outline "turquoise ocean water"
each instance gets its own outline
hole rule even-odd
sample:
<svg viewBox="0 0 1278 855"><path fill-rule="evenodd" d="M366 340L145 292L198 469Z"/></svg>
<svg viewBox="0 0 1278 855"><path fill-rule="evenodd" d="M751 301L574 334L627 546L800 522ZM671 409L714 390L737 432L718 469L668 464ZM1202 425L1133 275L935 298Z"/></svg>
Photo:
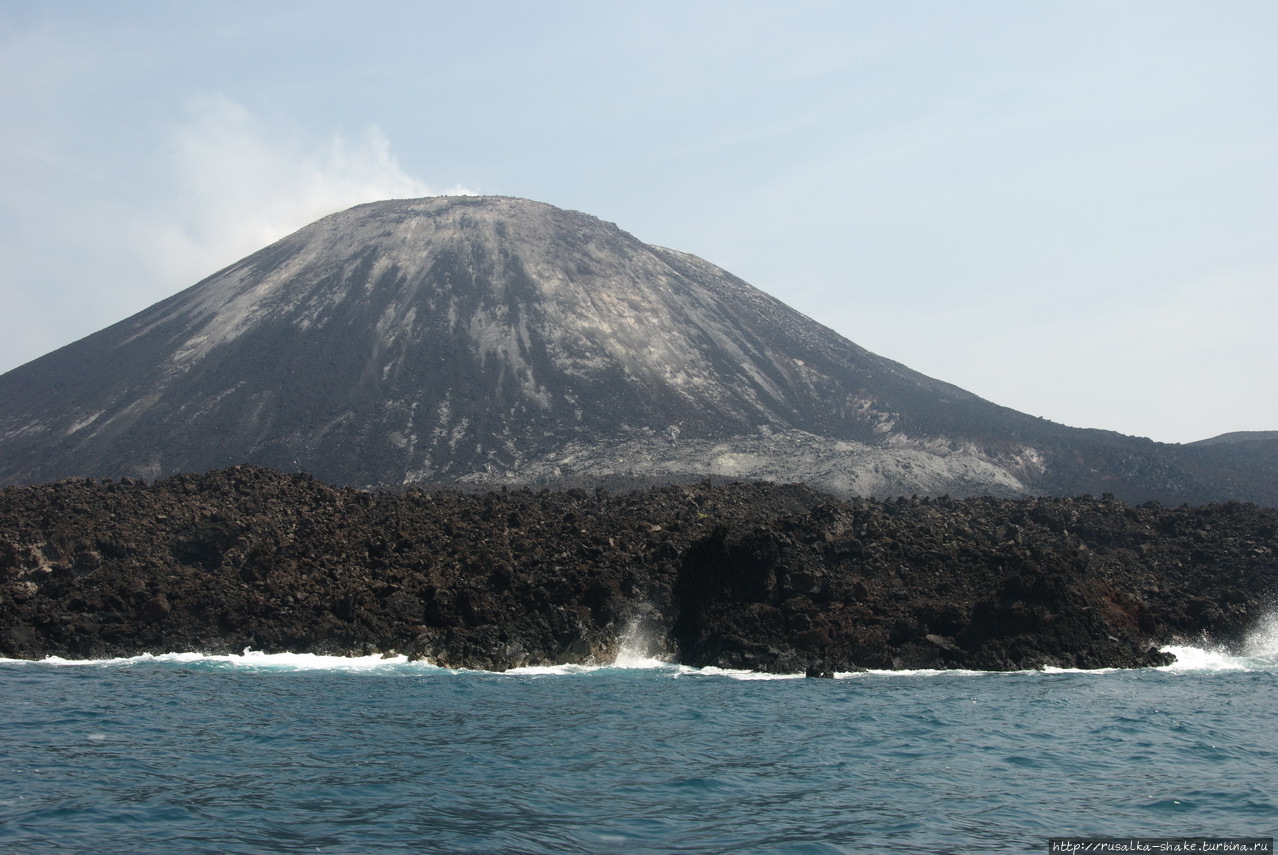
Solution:
<svg viewBox="0 0 1278 855"><path fill-rule="evenodd" d="M1046 852L1049 836L1274 836L1278 829L1278 636L1272 621L1235 654L1177 647L1181 662L1166 669L1092 672L872 672L819 680L682 668L645 658L638 639L615 666L523 669L503 674L446 670L394 658L340 659L297 655L217 657L178 655L85 663L0 661L0 853L133 853L854 853Z"/></svg>

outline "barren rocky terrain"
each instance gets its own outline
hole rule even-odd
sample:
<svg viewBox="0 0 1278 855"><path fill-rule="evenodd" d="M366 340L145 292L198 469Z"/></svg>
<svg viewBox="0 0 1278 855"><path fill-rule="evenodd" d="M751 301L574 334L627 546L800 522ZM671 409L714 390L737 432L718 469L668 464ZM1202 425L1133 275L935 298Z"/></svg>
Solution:
<svg viewBox="0 0 1278 855"><path fill-rule="evenodd" d="M1153 665L1169 660L1156 647L1177 640L1236 642L1271 609L1278 584L1278 510L1236 502L1193 507L1131 506L1108 497L839 500L803 486L704 483L613 494L600 490L514 490L469 494L449 490L370 492L326 485L308 476L243 466L158 481L86 479L0 490L0 656L98 657L177 651L401 652L448 666L502 670L525 664L610 661L626 628L638 622L663 641L666 654L688 664L819 674L863 668L962 667L992 669Z"/></svg>

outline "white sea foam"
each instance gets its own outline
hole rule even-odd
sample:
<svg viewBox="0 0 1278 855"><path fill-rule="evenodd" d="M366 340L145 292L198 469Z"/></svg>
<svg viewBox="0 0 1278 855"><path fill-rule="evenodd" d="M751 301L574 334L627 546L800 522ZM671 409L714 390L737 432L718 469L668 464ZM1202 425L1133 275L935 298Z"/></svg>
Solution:
<svg viewBox="0 0 1278 855"><path fill-rule="evenodd" d="M1278 611L1263 616L1245 639L1238 650L1233 651L1214 646L1169 645L1161 649L1176 656L1178 661L1160 670L1169 671L1278 671Z"/></svg>
<svg viewBox="0 0 1278 855"><path fill-rule="evenodd" d="M559 676L588 673L601 670L606 666L586 664L563 664L559 665L549 665L523 666L509 669L503 672L483 672L486 673L499 673L511 676Z"/></svg>
<svg viewBox="0 0 1278 855"><path fill-rule="evenodd" d="M711 666L697 668L650 658L631 660L637 664L620 663L608 665L570 664L547 666L525 666L511 669L500 673L510 676L530 676L534 677L557 676L636 670L649 671L671 678L706 677L718 677L746 681L761 681L803 679L804 674L777 674L737 669L729 669Z"/></svg>
<svg viewBox="0 0 1278 855"><path fill-rule="evenodd" d="M744 681L763 681L805 679L805 674L781 674L733 669L725 669L712 666L708 666L700 669L686 668L681 671L681 675L721 676Z"/></svg>
<svg viewBox="0 0 1278 855"><path fill-rule="evenodd" d="M150 663L194 664L207 663L227 668L286 671L368 671L409 669L437 673L465 673L469 669L445 669L424 661L409 661L405 655L390 654L349 657L299 653L270 654L248 649L239 654L219 655L185 652L104 659L76 660L53 656L37 661L0 659L1 664L39 664L56 667L129 666ZM620 670L656 671L675 678L700 676L759 681L801 679L803 674L772 674L746 670L712 667L696 668L671 662L663 652L663 636L649 623L635 619L623 634L614 663L526 666L502 672L512 676L561 676ZM1156 669L1169 672L1278 671L1278 610L1263 617L1236 651L1208 645L1170 644L1161 649L1176 656L1176 663ZM876 670L834 673L837 680L887 676L896 677L977 676L1001 673L958 669ZM1036 673L1103 675L1124 669L1080 669L1047 667Z"/></svg>
<svg viewBox="0 0 1278 855"><path fill-rule="evenodd" d="M290 653L268 654L246 649L242 655L237 657L222 657L233 664L256 667L279 668L291 670L360 670L377 669L404 664L409 661L405 655L372 655L357 657L330 656L305 653Z"/></svg>
<svg viewBox="0 0 1278 855"><path fill-rule="evenodd" d="M264 671L327 671L364 672L412 670L441 674L486 674L500 676L529 677L563 676L622 670L642 670L663 672L670 677L706 676L745 680L770 680L803 678L803 674L773 674L744 670L710 667L698 668L677 664L646 654L648 642L632 641L623 644L616 661L609 664L571 664L524 666L501 672L490 672L474 669L447 669L422 661L410 661L403 655L374 655L354 657L332 656L304 653L286 653L270 654L247 649L242 654L209 654L186 652L102 659L69 659L53 656L40 660L0 659L0 663L50 666L62 668L107 667L128 667L147 664L210 665L225 668Z"/></svg>
<svg viewBox="0 0 1278 855"><path fill-rule="evenodd" d="M1278 611L1274 611L1262 618L1247 638L1243 646L1243 654L1249 657L1266 659L1278 662Z"/></svg>
<svg viewBox="0 0 1278 855"><path fill-rule="evenodd" d="M611 667L616 669L662 671L672 677L701 676L725 677L740 680L769 680L802 678L803 674L771 674L747 670L718 668L713 666L698 668L672 663L665 645L665 636L660 626L651 620L636 618L631 620L621 638L617 654Z"/></svg>
<svg viewBox="0 0 1278 855"><path fill-rule="evenodd" d="M1174 672L1201 671L1239 671L1248 669L1245 659L1219 649L1203 648L1185 645L1169 645L1162 648L1163 652L1172 653L1176 658L1176 662L1166 666L1162 666L1159 670Z"/></svg>
<svg viewBox="0 0 1278 855"><path fill-rule="evenodd" d="M149 663L174 663L179 664L214 663L232 667L297 671L310 670L339 670L350 671L383 669L408 663L408 657L401 655L376 655L349 657L300 653L282 653L272 654L246 649L243 653L221 655L185 652L156 655L146 653L131 657L80 660L51 656L39 661L43 664L61 667L126 666ZM422 662L413 664L436 670L443 670Z"/></svg>
<svg viewBox="0 0 1278 855"><path fill-rule="evenodd" d="M663 635L649 624L638 617L629 622L619 641L617 653L612 664L593 663L523 666L507 670L503 673L516 676L546 676L580 674L609 669L642 670L669 669L673 667L667 659L660 657Z"/></svg>
<svg viewBox="0 0 1278 855"><path fill-rule="evenodd" d="M613 667L627 669L653 669L669 666L668 660L661 657L662 640L663 636L648 623L637 618L630 621L621 639Z"/></svg>
<svg viewBox="0 0 1278 855"><path fill-rule="evenodd" d="M1115 668L1099 668L1093 669L1071 668L1050 666L1046 666L1041 670L1045 673L1064 674L1106 674L1127 670L1131 669Z"/></svg>
<svg viewBox="0 0 1278 855"><path fill-rule="evenodd" d="M623 648L618 653L612 667L631 670L635 669L648 670L666 667L671 663L655 656L647 655Z"/></svg>

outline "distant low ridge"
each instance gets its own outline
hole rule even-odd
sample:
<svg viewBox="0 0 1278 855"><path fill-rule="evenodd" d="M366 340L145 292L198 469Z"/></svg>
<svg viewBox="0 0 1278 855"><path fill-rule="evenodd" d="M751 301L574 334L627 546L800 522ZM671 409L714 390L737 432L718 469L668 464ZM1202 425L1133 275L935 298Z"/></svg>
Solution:
<svg viewBox="0 0 1278 855"><path fill-rule="evenodd" d="M868 351L700 258L639 241L609 222L535 202L501 197L444 197L367 204L324 218L139 314L0 376L0 484L29 484L76 476L153 479L244 463L309 473L330 483L377 489L429 482L494 485L649 484L711 477L802 482L841 496L1114 494L1122 499L1171 503L1239 500L1278 505L1278 457L1266 442L1214 441L1175 447L1106 431L1069 428L1007 409Z"/></svg>
<svg viewBox="0 0 1278 855"><path fill-rule="evenodd" d="M1225 433L1208 439L1201 440L1190 444L1202 446L1256 442L1278 442L1278 431L1241 431Z"/></svg>

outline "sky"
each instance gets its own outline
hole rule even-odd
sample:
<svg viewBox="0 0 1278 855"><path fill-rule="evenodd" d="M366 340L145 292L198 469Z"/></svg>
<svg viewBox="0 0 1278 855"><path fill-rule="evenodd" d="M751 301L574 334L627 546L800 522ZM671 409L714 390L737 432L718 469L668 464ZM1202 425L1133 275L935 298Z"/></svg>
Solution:
<svg viewBox="0 0 1278 855"><path fill-rule="evenodd" d="M364 201L463 192L526 197L610 220L643 241L694 253L744 279L868 349L1005 406L1057 422L1182 443L1239 430L1278 430L1278 5L1270 0L933 1L573 0L170 2L0 0L0 373L131 315L322 216Z"/></svg>

